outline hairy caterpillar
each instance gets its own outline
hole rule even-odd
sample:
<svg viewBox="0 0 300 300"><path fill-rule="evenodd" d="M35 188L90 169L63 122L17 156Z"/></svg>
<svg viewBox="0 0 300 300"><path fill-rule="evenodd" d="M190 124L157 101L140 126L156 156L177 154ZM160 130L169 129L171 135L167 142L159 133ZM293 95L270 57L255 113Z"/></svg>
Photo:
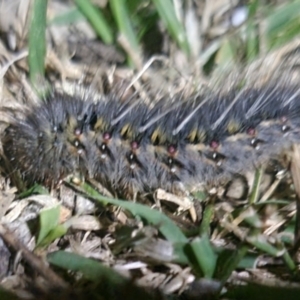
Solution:
<svg viewBox="0 0 300 300"><path fill-rule="evenodd" d="M259 87L246 85L240 88L236 85L225 92L212 92L191 96L186 99L162 99L153 105L147 104L133 97L123 101L112 95L84 99L61 93L55 93L40 104L27 107L20 111L6 110L10 120L2 138L3 151L12 172L18 170L29 183L40 182L50 185L58 183L63 177L76 172L94 178L109 188L129 197L137 193L151 192L158 188L163 188L170 191L183 190L191 191L203 185L216 184L230 180L236 174L241 174L265 164L272 159L277 159L300 140L300 106L298 86L280 77L267 84L263 84Z"/></svg>

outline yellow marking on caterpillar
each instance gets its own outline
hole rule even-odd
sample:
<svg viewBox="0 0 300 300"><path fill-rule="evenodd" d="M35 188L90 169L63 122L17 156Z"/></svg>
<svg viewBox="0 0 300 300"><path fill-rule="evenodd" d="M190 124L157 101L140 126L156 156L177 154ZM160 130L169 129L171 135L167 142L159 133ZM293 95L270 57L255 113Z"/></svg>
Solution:
<svg viewBox="0 0 300 300"><path fill-rule="evenodd" d="M130 123L127 123L127 124L123 126L120 132L120 135L124 138L128 138L126 139L130 138L128 139L132 138L133 134Z"/></svg>
<svg viewBox="0 0 300 300"><path fill-rule="evenodd" d="M166 142L166 135L162 132L160 128L156 128L158 129L155 129L151 136L151 142L154 144L164 144L162 143Z"/></svg>
<svg viewBox="0 0 300 300"><path fill-rule="evenodd" d="M196 128L194 129L190 132L188 136L188 141L189 139L190 143L203 143L205 141L206 137L206 133L203 129L199 129L199 130Z"/></svg>
<svg viewBox="0 0 300 300"><path fill-rule="evenodd" d="M75 129L76 125L77 125L77 121L75 117L74 116L70 116L68 120L68 124L71 129L71 130Z"/></svg>
<svg viewBox="0 0 300 300"><path fill-rule="evenodd" d="M231 119L228 124L227 127L227 129L228 133L233 134L237 133L240 129L241 128L241 124L237 122L233 119Z"/></svg>
<svg viewBox="0 0 300 300"><path fill-rule="evenodd" d="M104 131L107 126L107 125L103 118L101 118L103 117L99 118L95 124L94 129L97 130Z"/></svg>
<svg viewBox="0 0 300 300"><path fill-rule="evenodd" d="M197 129L194 129L189 133L188 138L191 143L194 143L197 137L197 132L198 134Z"/></svg>
<svg viewBox="0 0 300 300"><path fill-rule="evenodd" d="M202 129L201 129L197 131L197 136L198 142L203 143L205 141L206 137L206 132Z"/></svg>

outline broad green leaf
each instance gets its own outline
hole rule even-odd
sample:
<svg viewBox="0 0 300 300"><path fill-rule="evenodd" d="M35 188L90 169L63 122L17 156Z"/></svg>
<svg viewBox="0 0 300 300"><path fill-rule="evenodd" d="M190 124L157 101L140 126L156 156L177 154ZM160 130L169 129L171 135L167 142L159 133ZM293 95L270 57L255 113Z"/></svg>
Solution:
<svg viewBox="0 0 300 300"><path fill-rule="evenodd" d="M58 225L49 232L44 239L42 239L40 243L37 245L41 247L49 245L52 242L56 239L61 237L67 233L68 227L63 224L59 224L61 225Z"/></svg>
<svg viewBox="0 0 300 300"><path fill-rule="evenodd" d="M221 280L223 284L225 283L231 274L240 264L242 260L245 256L247 252L249 247L245 245L241 245L238 249L234 251L230 250L226 250L222 251L218 257L217 263L217 267L215 277ZM250 267L253 267L257 259L257 257L256 256L254 260L252 256L251 262L248 258L248 263L251 263Z"/></svg>
<svg viewBox="0 0 300 300"><path fill-rule="evenodd" d="M193 261L193 266L196 271L200 272L207 278L213 278L216 266L217 260L217 256L213 248L207 235L204 235L200 238L195 238L191 243L187 245L186 250L188 254L190 261Z"/></svg>
<svg viewBox="0 0 300 300"><path fill-rule="evenodd" d="M176 225L173 221L169 219L166 215L156 210L154 210L144 205L123 200L119 200L106 197L103 196L98 193L95 190L85 183L82 186L83 190L92 198L104 204L111 204L119 206L130 211L133 215L142 217L144 219L150 224L158 228L159 230L166 238L168 240L175 243L178 242L187 242L187 239L180 229Z"/></svg>
<svg viewBox="0 0 300 300"><path fill-rule="evenodd" d="M49 209L45 209L40 212L40 230L39 235L37 241L37 246L39 246L43 240L47 237L50 232L56 228L59 223L60 213L60 204L56 206Z"/></svg>

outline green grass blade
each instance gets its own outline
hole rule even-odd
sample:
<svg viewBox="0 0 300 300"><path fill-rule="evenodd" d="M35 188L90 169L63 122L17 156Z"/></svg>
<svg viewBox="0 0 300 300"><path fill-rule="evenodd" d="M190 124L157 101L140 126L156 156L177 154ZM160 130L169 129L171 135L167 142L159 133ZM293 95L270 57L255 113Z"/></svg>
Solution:
<svg viewBox="0 0 300 300"><path fill-rule="evenodd" d="M64 25L75 23L84 19L84 17L77 7L74 7L66 12L55 16L51 19L48 21L48 25L57 25L55 26Z"/></svg>
<svg viewBox="0 0 300 300"><path fill-rule="evenodd" d="M216 268L217 259L217 255L211 245L209 237L207 235L203 235L201 238L197 238L190 243L187 247L187 252L188 252L192 255L189 255L190 261L194 261L192 264L196 272L197 270L199 275L203 272L204 277L212 279Z"/></svg>
<svg viewBox="0 0 300 300"><path fill-rule="evenodd" d="M252 204L257 203L259 196L260 186L262 178L264 173L264 169L262 168L258 168L260 169L256 169L254 182L253 185L251 193L249 199L249 204Z"/></svg>
<svg viewBox="0 0 300 300"><path fill-rule="evenodd" d="M201 236L205 234L209 235L210 233L210 225L213 218L214 212L214 206L210 204L206 206L203 215L203 217L199 230L200 237Z"/></svg>
<svg viewBox="0 0 300 300"><path fill-rule="evenodd" d="M110 0L109 3L116 22L118 26L120 33L122 33L126 39L130 46L131 50L135 51L139 53L140 51L138 39L136 34L133 28L128 9L126 1L122 0Z"/></svg>
<svg viewBox="0 0 300 300"><path fill-rule="evenodd" d="M34 0L33 2L31 22L29 32L29 53L28 57L29 65L29 74L31 82L36 88L43 82L45 69L46 43L46 24L47 0Z"/></svg>
<svg viewBox="0 0 300 300"><path fill-rule="evenodd" d="M183 26L178 19L175 12L174 6L173 6L171 1L169 0L153 0L153 2L162 20L165 24L168 30L171 35L177 42L180 47L185 53L188 57L190 54L190 50L185 31Z"/></svg>
<svg viewBox="0 0 300 300"><path fill-rule="evenodd" d="M277 35L281 30L287 26L289 22L293 21L294 18L299 18L300 12L300 1L293 1L293 2L280 7L273 12L273 13L269 15L266 21L267 23L267 31L268 35L272 36L273 35Z"/></svg>
<svg viewBox="0 0 300 300"><path fill-rule="evenodd" d="M300 23L299 19L300 15L300 1L290 1L292 2L283 6L280 6L266 18L267 29L266 32L266 36L268 40L270 49L276 47L278 47L287 43L292 40L295 36L299 36L300 32Z"/></svg>
<svg viewBox="0 0 300 300"><path fill-rule="evenodd" d="M93 5L92 4L89 0L74 0L74 1L78 8L87 19L90 23L99 37L103 40L104 43L108 44L112 44L113 42L113 34L111 28L111 27L104 17L100 10Z"/></svg>
<svg viewBox="0 0 300 300"><path fill-rule="evenodd" d="M246 239L246 241L250 244L263 252L273 256L276 257L282 256L284 252L282 249L278 249L269 243L269 242L265 236L261 234L252 234L254 235L249 235Z"/></svg>
<svg viewBox="0 0 300 300"><path fill-rule="evenodd" d="M64 269L69 270L76 272L81 272L86 278L96 282L100 279L105 278L112 284L118 284L125 283L126 279L111 269L94 260L83 257L73 253L62 251L58 251L48 254L47 258L48 262L54 265Z"/></svg>
<svg viewBox="0 0 300 300"><path fill-rule="evenodd" d="M31 196L29 195L38 194L45 195L49 195L49 191L43 186L38 184L34 184L33 186L23 192L22 191L19 195L19 199L25 198Z"/></svg>

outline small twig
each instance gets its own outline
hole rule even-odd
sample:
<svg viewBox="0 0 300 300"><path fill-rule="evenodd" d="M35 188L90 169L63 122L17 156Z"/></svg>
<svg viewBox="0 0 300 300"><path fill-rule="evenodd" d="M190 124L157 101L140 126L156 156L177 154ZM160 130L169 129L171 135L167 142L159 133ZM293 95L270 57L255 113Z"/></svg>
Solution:
<svg viewBox="0 0 300 300"><path fill-rule="evenodd" d="M44 278L45 278L50 285L56 288L67 288L68 284L53 272L42 260L27 249L26 246L21 243L14 235L11 231L6 228L0 223L0 236L8 246L12 247L16 252L20 252L25 261L34 269Z"/></svg>
<svg viewBox="0 0 300 300"><path fill-rule="evenodd" d="M3 65L0 69L0 78L3 78L5 74L9 68L11 66L16 62L28 56L28 50L24 50L22 51L10 58L8 62Z"/></svg>
<svg viewBox="0 0 300 300"><path fill-rule="evenodd" d="M118 42L127 53L132 60L134 64L138 70L141 70L143 65L143 60L141 54L134 49L124 34L120 34L118 38Z"/></svg>
<svg viewBox="0 0 300 300"><path fill-rule="evenodd" d="M292 155L291 165L290 168L296 194L296 217L295 230L294 234L295 234L294 246L294 250L297 250L300 246L300 145L294 145Z"/></svg>
<svg viewBox="0 0 300 300"><path fill-rule="evenodd" d="M150 58L144 65L138 73L132 80L131 82L127 87L125 91L126 92L143 76L153 63L153 62L157 61L161 61L162 62L167 61L167 59L166 57L161 55L157 55Z"/></svg>
<svg viewBox="0 0 300 300"><path fill-rule="evenodd" d="M254 181L251 193L249 199L249 204L253 204L257 203L259 195L261 182L263 174L264 174L264 169L261 167L256 170L255 175Z"/></svg>

